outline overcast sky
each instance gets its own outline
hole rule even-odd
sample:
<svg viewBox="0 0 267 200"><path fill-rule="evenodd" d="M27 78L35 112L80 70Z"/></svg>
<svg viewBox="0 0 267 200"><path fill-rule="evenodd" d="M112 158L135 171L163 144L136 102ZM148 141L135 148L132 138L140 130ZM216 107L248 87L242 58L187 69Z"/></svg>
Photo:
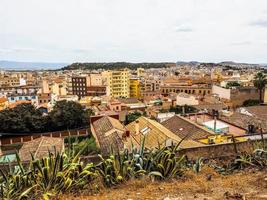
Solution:
<svg viewBox="0 0 267 200"><path fill-rule="evenodd" d="M60 62L76 62L80 61L93 62L125 61L134 62L149 62L191 60L213 62L231 60L241 62L267 63L267 0L0 0L0 60Z"/></svg>

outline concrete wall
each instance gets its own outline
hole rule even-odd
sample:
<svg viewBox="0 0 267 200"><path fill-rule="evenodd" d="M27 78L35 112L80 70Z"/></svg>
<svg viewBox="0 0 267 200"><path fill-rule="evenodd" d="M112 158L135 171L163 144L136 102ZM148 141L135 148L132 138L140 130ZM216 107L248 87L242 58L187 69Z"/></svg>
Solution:
<svg viewBox="0 0 267 200"><path fill-rule="evenodd" d="M258 100L259 98L259 93L258 89L251 87L244 87L246 88L242 88L232 89L231 92L231 101L234 107L235 106L239 106L243 105L243 102L250 99Z"/></svg>
<svg viewBox="0 0 267 200"><path fill-rule="evenodd" d="M216 94L221 98L227 99L230 100L231 98L231 90L229 89L223 88L219 86L213 85L212 88L212 94Z"/></svg>
<svg viewBox="0 0 267 200"><path fill-rule="evenodd" d="M214 159L222 157L234 157L236 154L236 152L240 153L244 152L248 153L252 153L253 152L255 148L255 144L261 142L259 141L249 141L245 142L240 142L235 145L233 143L225 144L214 145L199 147L181 150L180 153L185 154L190 160L194 160L200 157L209 158ZM267 146L267 139L265 139L265 143Z"/></svg>

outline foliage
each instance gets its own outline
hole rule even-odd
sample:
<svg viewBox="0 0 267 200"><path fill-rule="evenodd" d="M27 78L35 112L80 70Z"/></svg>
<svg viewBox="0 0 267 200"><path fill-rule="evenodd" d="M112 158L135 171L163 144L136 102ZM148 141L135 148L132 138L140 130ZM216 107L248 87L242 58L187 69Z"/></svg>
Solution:
<svg viewBox="0 0 267 200"><path fill-rule="evenodd" d="M75 102L71 101L58 101L55 106L53 110L48 115L44 115L37 109L33 105L29 104L21 104L11 109L7 109L0 111L0 133L33 133L53 131L63 130L77 128L86 126L89 122L88 117L90 112L84 111L81 105Z"/></svg>
<svg viewBox="0 0 267 200"><path fill-rule="evenodd" d="M126 125L136 120L143 115L139 112L135 111L135 112L127 114L126 117L125 125Z"/></svg>
<svg viewBox="0 0 267 200"><path fill-rule="evenodd" d="M165 68L171 65L175 65L175 63L135 63L119 62L116 62L112 63L74 63L63 68L63 70L74 70L81 69L86 70L84 69L91 70L98 69L113 70L127 68L132 69L136 69L140 67L143 68L147 69L152 68Z"/></svg>
<svg viewBox="0 0 267 200"><path fill-rule="evenodd" d="M255 75L254 79L254 83L253 81L255 87L259 90L259 101L262 102L262 98L264 89L266 84L267 84L266 74L262 73L264 72L259 72Z"/></svg>
<svg viewBox="0 0 267 200"><path fill-rule="evenodd" d="M256 149L252 154L248 154L244 153L240 155L237 155L235 159L231 160L227 165L221 166L214 165L211 167L214 167L216 171L217 171L224 174L228 174L233 172L237 170L243 170L243 169L251 167L261 169L266 169L267 167L267 151L263 149Z"/></svg>
<svg viewBox="0 0 267 200"><path fill-rule="evenodd" d="M1 199L9 200L14 199L27 199L35 197L39 197L46 200L52 198L50 197L55 197L64 192L80 189L83 189L83 187L91 184L94 179L98 176L97 171L96 172L92 163L86 164L86 165L81 162L79 158L80 152L70 157L63 153L60 154L55 152L55 154L49 152L49 156L39 159L35 159L33 158L27 168L23 167L20 160L17 155L18 169L12 171L7 174L1 171L2 176L0 179L0 195Z"/></svg>
<svg viewBox="0 0 267 200"><path fill-rule="evenodd" d="M243 103L243 106L247 107L252 106L259 105L260 103L260 101L259 100L249 99L247 101L246 99Z"/></svg>
<svg viewBox="0 0 267 200"><path fill-rule="evenodd" d="M187 113L194 113L198 110L197 109L191 106L186 105L184 106L180 106L176 105L177 106L171 106L169 110L169 112L175 112L177 114L183 114L183 107L184 107L184 112Z"/></svg>
<svg viewBox="0 0 267 200"><path fill-rule="evenodd" d="M234 81L233 82L229 82L226 84L226 88L238 87L241 86L238 82Z"/></svg>
<svg viewBox="0 0 267 200"><path fill-rule="evenodd" d="M0 132L5 133L19 133L36 132L44 130L45 121L43 117L42 118L42 113L33 106L34 105L28 104L21 104L12 109L7 109L0 111L0 122L1 120L0 127Z"/></svg>
<svg viewBox="0 0 267 200"><path fill-rule="evenodd" d="M53 109L49 114L54 130L58 130L71 129L85 126L88 122L87 123L88 119L86 113L80 104L73 101L68 101L65 100L57 102Z"/></svg>
<svg viewBox="0 0 267 200"><path fill-rule="evenodd" d="M82 150L81 155L90 155L94 154L94 155L100 152L100 150L98 146L97 146L94 138L93 137L83 136L77 137L73 137L69 136L71 137L65 138L65 143L68 148L66 150L67 154L72 151L75 153L76 152L78 152Z"/></svg>

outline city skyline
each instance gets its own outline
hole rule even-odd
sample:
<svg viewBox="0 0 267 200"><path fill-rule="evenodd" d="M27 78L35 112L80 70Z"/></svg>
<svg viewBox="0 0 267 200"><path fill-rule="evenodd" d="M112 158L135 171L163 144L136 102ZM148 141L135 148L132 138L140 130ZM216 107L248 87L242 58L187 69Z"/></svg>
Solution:
<svg viewBox="0 0 267 200"><path fill-rule="evenodd" d="M210 62L231 61L251 63L267 63L265 56L265 50L267 46L267 2L259 0L255 1L242 0L210 1L212 0L164 1L151 0L141 1L128 1L116 0L111 2L106 0L96 1L59 1L55 2L50 0L41 2L31 1L10 1L2 0L0 10L3 16L0 20L0 60L6 60L32 62L62 62L66 63L79 62L117 62L121 61L132 62L140 62L191 61Z"/></svg>

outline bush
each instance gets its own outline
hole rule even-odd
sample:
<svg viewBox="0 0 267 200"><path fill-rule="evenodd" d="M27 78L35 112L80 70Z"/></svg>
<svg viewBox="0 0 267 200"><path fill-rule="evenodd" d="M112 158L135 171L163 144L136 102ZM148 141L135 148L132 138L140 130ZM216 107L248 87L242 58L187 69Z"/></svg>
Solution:
<svg viewBox="0 0 267 200"><path fill-rule="evenodd" d="M243 104L244 107L255 106L260 104L260 101L258 100L251 99L244 101Z"/></svg>

